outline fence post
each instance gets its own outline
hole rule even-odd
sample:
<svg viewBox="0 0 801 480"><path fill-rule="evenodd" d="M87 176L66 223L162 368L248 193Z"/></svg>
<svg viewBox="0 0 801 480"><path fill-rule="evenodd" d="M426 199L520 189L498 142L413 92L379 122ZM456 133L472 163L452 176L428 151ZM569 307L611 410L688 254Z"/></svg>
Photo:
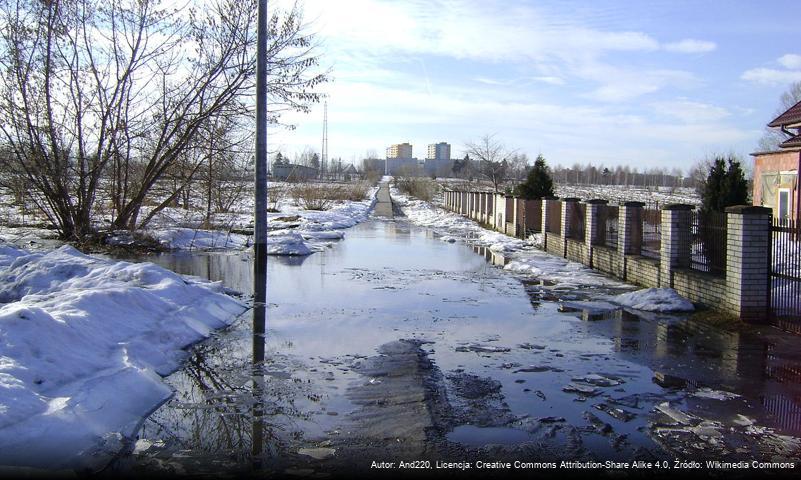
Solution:
<svg viewBox="0 0 801 480"><path fill-rule="evenodd" d="M633 201L628 201L619 207L618 250L621 256L632 255L640 255L642 246L643 234L643 208L646 203Z"/></svg>
<svg viewBox="0 0 801 480"><path fill-rule="evenodd" d="M556 201L559 197L552 196L542 197L541 206L541 232L543 235L543 250L547 252L548 236L548 231L547 233L548 225L548 206L552 201Z"/></svg>
<svg viewBox="0 0 801 480"><path fill-rule="evenodd" d="M505 198L503 194L499 193L494 193L494 226L496 231L504 232L505 228Z"/></svg>
<svg viewBox="0 0 801 480"><path fill-rule="evenodd" d="M660 286L667 286L672 288L674 286L673 275L674 270L680 268L689 268L691 264L691 247L692 243L691 232L691 212L695 206L684 204L670 204L662 208L662 233L660 259Z"/></svg>
<svg viewBox="0 0 801 480"><path fill-rule="evenodd" d="M563 257L567 258L567 240L569 235L572 234L572 230L571 219L577 204L580 200L579 198L570 197L562 199L562 207L561 230L563 249L562 247Z"/></svg>
<svg viewBox="0 0 801 480"><path fill-rule="evenodd" d="M508 232L508 227L506 234L515 237L519 236L518 235L517 227L518 207L518 202L519 198L513 195L512 200L512 216L511 223L513 224L511 233ZM508 218L507 221L508 223Z"/></svg>
<svg viewBox="0 0 801 480"><path fill-rule="evenodd" d="M739 205L726 208L727 218L726 274L726 294L727 306L731 313L738 315L744 321L754 323L766 323L768 308L768 289L770 285L771 216L772 210L766 207Z"/></svg>
<svg viewBox="0 0 801 480"><path fill-rule="evenodd" d="M587 255L586 262L589 267L593 269L593 246L601 244L599 232L606 227L599 225L601 209L607 205L608 201L601 199L592 199L586 201L585 222L585 236L584 240L586 247Z"/></svg>
<svg viewBox="0 0 801 480"><path fill-rule="evenodd" d="M608 201L603 199L592 199L586 201L585 224L585 243L589 249L590 247L601 244L602 237L601 232L604 232L605 226L600 225L600 216L601 209L605 207L608 203Z"/></svg>

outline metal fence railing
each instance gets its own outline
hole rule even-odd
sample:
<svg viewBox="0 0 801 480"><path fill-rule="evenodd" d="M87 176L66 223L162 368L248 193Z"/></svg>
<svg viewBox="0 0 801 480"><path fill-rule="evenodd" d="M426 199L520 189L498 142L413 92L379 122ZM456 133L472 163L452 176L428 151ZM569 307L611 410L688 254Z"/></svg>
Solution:
<svg viewBox="0 0 801 480"><path fill-rule="evenodd" d="M599 244L615 250L618 248L619 212L619 206L602 205L599 211L599 221L598 230Z"/></svg>
<svg viewBox="0 0 801 480"><path fill-rule="evenodd" d="M644 209L642 212L642 232L641 255L645 257L659 259L661 254L661 228L662 224L661 219L662 210L650 209Z"/></svg>
<svg viewBox="0 0 801 480"><path fill-rule="evenodd" d="M536 199L534 200L525 200L524 202L525 213L524 217L525 221L525 230L526 236L536 233L542 233L542 200Z"/></svg>
<svg viewBox="0 0 801 480"><path fill-rule="evenodd" d="M785 330L801 333L801 224L791 219L773 219L771 227L771 270L769 290L771 311L773 322Z"/></svg>
<svg viewBox="0 0 801 480"><path fill-rule="evenodd" d="M547 201L547 207L546 230L547 232L561 235L562 213L562 201Z"/></svg>
<svg viewBox="0 0 801 480"><path fill-rule="evenodd" d="M727 217L725 213L715 212L691 212L691 268L698 271L719 275L725 274L726 264L726 225Z"/></svg>
<svg viewBox="0 0 801 480"><path fill-rule="evenodd" d="M585 241L586 219L586 204L575 202L574 207L571 211L572 212L569 219L569 225L568 238L581 241Z"/></svg>

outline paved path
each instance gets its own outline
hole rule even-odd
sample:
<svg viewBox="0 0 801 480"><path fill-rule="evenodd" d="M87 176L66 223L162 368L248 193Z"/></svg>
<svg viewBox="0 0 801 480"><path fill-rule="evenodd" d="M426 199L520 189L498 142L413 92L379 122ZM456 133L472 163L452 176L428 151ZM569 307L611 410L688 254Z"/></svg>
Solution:
<svg viewBox="0 0 801 480"><path fill-rule="evenodd" d="M374 215L381 217L394 218L393 211L392 202L389 191L389 185L386 181L379 185L379 189L377 193L377 198L374 210Z"/></svg>

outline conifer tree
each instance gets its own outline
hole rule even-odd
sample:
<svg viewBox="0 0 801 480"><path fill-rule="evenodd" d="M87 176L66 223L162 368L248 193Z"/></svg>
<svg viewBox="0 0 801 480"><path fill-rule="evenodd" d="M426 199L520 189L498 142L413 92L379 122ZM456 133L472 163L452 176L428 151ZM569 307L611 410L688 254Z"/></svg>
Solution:
<svg viewBox="0 0 801 480"><path fill-rule="evenodd" d="M707 178L703 186L702 195L702 206L701 211L705 213L714 212L724 212L726 207L741 204L747 204L748 198L748 185L743 171L738 160L730 156L726 158L718 155L713 161Z"/></svg>
<svg viewBox="0 0 801 480"><path fill-rule="evenodd" d="M526 199L536 199L554 195L553 181L549 169L544 158L540 153L535 161L534 167L529 172L526 181L517 186L516 194Z"/></svg>
<svg viewBox="0 0 801 480"><path fill-rule="evenodd" d="M719 214L723 213L728 206L747 204L748 198L748 185L743 171L738 160L731 156L726 157L716 156L712 162L707 179L703 184L701 215L698 226L698 234L702 242L703 253L711 265L719 271L725 270L726 260L725 256L726 238L720 231L720 222L725 222L725 217L720 219Z"/></svg>

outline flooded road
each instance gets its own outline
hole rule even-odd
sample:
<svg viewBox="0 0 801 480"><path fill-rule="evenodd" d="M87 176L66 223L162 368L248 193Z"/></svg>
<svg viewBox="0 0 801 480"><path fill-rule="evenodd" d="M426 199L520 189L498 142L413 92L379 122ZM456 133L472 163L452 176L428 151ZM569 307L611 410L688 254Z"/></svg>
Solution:
<svg viewBox="0 0 801 480"><path fill-rule="evenodd" d="M117 462L113 469L130 472L205 473L262 471L309 475L341 471L369 471L373 461L502 459L527 461L684 460L769 461L798 460L801 429L801 353L789 338L748 328L725 332L687 319L686 315L663 315L609 308L593 300L619 291L573 283L569 287L512 275L492 263L504 262L487 251L441 241L430 231L399 221L370 220L347 231L345 240L309 257L269 257L265 362L252 362L252 318L247 313L229 328L188 352L186 367L165 379L177 393L144 423L133 454ZM252 262L246 253L175 254L142 257L180 273L222 281L230 289L246 293L252 290Z"/></svg>

